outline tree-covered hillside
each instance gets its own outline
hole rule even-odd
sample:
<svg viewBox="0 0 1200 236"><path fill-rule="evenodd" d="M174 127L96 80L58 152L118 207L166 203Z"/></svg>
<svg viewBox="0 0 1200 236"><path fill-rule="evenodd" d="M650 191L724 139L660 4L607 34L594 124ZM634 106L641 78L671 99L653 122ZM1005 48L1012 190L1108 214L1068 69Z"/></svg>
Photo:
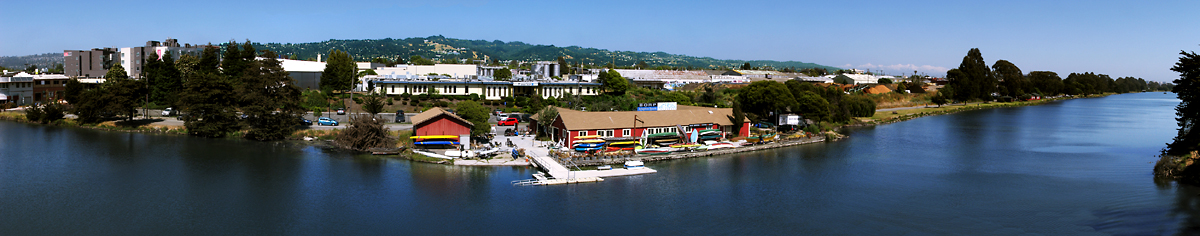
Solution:
<svg viewBox="0 0 1200 236"><path fill-rule="evenodd" d="M0 67L4 67L13 70L23 70L30 66L36 66L39 68L53 68L57 65L63 63L63 55L61 51L56 53L50 53L21 56L0 56Z"/></svg>
<svg viewBox="0 0 1200 236"><path fill-rule="evenodd" d="M441 36L433 36L425 38L342 40L331 40L322 42L291 44L270 43L262 45L255 45L255 48L272 50L282 55L299 59L315 59L319 53L324 57L332 48L346 51L357 61L366 61L378 58L409 60L410 56L419 56L440 61L447 61L471 59L480 60L484 59L500 61L516 60L523 61L554 61L561 57L568 63L575 64L601 66L611 63L619 67L631 67L643 61L648 68L663 67L707 69L730 68L739 68L745 63L749 63L754 67L781 70L785 68L803 69L808 68L823 68L832 71L838 68L811 63L792 61L765 61L721 60L708 57L696 57L658 52L651 53L645 52L613 51L575 46L559 47L552 45L533 45L515 41L510 42L478 40L467 40L448 38Z"/></svg>

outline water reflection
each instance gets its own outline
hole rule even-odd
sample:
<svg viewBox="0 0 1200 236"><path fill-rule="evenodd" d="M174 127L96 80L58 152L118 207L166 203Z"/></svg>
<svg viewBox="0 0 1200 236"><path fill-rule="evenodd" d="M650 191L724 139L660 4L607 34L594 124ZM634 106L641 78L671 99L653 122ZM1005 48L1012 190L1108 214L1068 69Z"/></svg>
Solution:
<svg viewBox="0 0 1200 236"><path fill-rule="evenodd" d="M480 234L709 234L935 234L1198 234L1200 207L1198 188L1150 181L1153 156L1174 134L1172 100L1160 94L1127 94L1104 98L1063 101L1041 106L974 111L851 130L849 140L730 155L651 163L657 174L607 179L603 183L542 187L512 187L509 181L529 178L535 170L525 167L461 167L390 159L289 142L269 143L67 129L0 122L0 220L0 234L78 234L83 231L129 234Z"/></svg>

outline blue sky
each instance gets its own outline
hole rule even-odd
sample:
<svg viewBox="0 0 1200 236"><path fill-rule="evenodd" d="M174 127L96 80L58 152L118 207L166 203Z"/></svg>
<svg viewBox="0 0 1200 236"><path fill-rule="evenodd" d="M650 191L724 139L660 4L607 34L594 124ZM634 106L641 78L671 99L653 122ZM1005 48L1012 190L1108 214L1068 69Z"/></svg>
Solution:
<svg viewBox="0 0 1200 236"><path fill-rule="evenodd" d="M0 31L0 55L16 56L76 49L138 46L149 40L179 39L181 43L197 44L242 41L296 43L341 39L407 38L440 35L453 38L513 41L561 46L573 45L613 50L663 52L724 59L802 61L846 68L868 69L898 75L916 70L929 75L943 75L946 69L957 67L970 48L979 48L988 64L1003 59L1014 63L1024 71L1056 71L1063 77L1072 72L1094 72L1119 77L1130 76L1159 81L1171 81L1179 76L1170 70L1182 50L1200 50L1200 32L1194 11L1200 8L1200 1L706 1L498 1L476 0L400 1L381 0L307 1L58 1L0 1Z"/></svg>

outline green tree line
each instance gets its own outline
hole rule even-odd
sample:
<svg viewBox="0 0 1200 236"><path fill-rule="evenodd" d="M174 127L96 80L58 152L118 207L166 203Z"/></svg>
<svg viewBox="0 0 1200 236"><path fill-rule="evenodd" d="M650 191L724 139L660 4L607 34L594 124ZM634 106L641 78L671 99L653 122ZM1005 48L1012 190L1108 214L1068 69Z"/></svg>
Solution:
<svg viewBox="0 0 1200 236"><path fill-rule="evenodd" d="M1006 60L999 60L989 67L984 60L979 48L971 48L958 67L947 72L948 85L941 89L935 100L953 99L959 101L990 101L1003 98L1014 99L1026 99L1032 96L1085 95L1108 93L1122 93L1148 91L1171 91L1174 85L1170 83L1162 83L1131 77L1123 77L1114 79L1108 75L1090 72L1069 74L1064 80L1057 73L1048 71L1035 71L1025 74L1013 63Z"/></svg>
<svg viewBox="0 0 1200 236"><path fill-rule="evenodd" d="M71 111L78 115L80 122L93 123L114 115L120 115L131 120L135 115L135 108L142 106L169 106L177 108L181 113L189 134L204 137L223 137L240 130L246 130L244 138L256 140L275 140L284 138L294 132L300 116L304 112L300 98L301 92L294 81L282 67L277 54L269 50L256 50L249 41L242 44L231 42L219 49L210 45L198 56L182 54L177 62L169 52L160 59L156 54L151 54L145 65L141 80L130 79L121 65L114 65L105 76L106 82L97 86L88 86L73 80L67 82L65 100L72 105Z"/></svg>

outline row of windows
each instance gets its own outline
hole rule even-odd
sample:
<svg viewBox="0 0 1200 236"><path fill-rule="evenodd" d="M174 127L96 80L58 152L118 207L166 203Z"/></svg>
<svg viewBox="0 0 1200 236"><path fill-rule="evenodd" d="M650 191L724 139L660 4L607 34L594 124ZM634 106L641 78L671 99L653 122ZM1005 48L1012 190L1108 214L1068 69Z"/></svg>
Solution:
<svg viewBox="0 0 1200 236"><path fill-rule="evenodd" d="M551 96L561 96L566 93L581 94L594 94L594 87L579 87L575 88L554 86L548 87L541 87L541 94Z"/></svg>
<svg viewBox="0 0 1200 236"><path fill-rule="evenodd" d="M389 89L387 92L391 94L407 93L414 94L420 94L427 93L431 86L423 85L407 85L397 88L397 85L390 85L384 89ZM485 96L492 97L499 97L508 96L509 90L510 88L506 86L486 86L484 89ZM541 93L555 96L559 96L571 91L571 88L561 87L541 87ZM454 94L459 93L459 86L453 85L443 85L439 92L450 94ZM579 94L594 94L595 92L594 87L583 87L578 89L583 91Z"/></svg>
<svg viewBox="0 0 1200 236"><path fill-rule="evenodd" d="M29 82L14 82L12 83L0 83L0 88L23 88L32 87L33 83Z"/></svg>
<svg viewBox="0 0 1200 236"><path fill-rule="evenodd" d="M678 130L677 128L673 127L664 127L662 128L648 128L648 134L664 133L671 132L677 132Z"/></svg>
<svg viewBox="0 0 1200 236"><path fill-rule="evenodd" d="M505 96L507 91L507 87L497 86L487 86L485 90L485 95L488 97L498 97Z"/></svg>
<svg viewBox="0 0 1200 236"><path fill-rule="evenodd" d="M602 137L614 137L615 131L613 130L596 130L594 135L598 135ZM674 128L648 128L650 134L665 132L673 132L667 130L677 130ZM621 129L621 137L632 137L632 129ZM588 135L589 131L578 131L578 136L584 136ZM565 135L569 136L569 132Z"/></svg>

